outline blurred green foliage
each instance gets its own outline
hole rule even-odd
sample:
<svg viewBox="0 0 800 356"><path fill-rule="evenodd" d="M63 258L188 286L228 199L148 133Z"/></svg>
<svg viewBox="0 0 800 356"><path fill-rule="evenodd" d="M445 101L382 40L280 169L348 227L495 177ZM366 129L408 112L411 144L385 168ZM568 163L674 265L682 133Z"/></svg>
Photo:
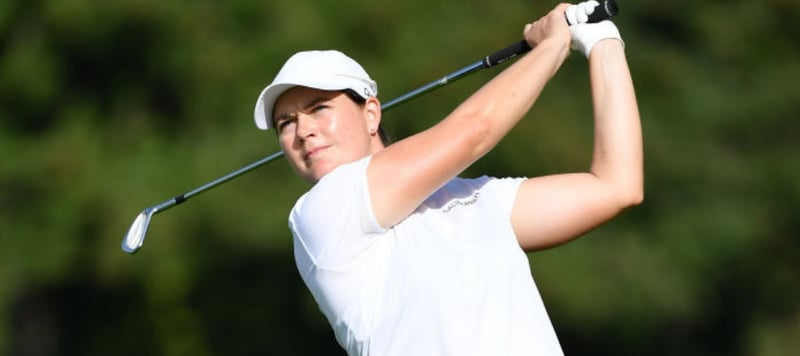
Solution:
<svg viewBox="0 0 800 356"><path fill-rule="evenodd" d="M384 101L453 71L519 39L522 27L548 11L555 3L519 1L283 1L77 0L67 1L0 1L0 203L0 353L7 355L162 355L341 354L325 321L295 271L286 219L289 208L306 188L283 162L270 164L153 219L144 249L132 258L118 249L123 235L139 210L182 193L278 150L273 134L256 130L251 118L255 98L291 53L304 49L338 48L360 61L380 84L380 96ZM790 355L800 348L800 90L800 3L789 0L743 1L646 1L622 1L618 24L625 39L644 124L647 181L645 203L568 246L530 255L532 268L567 354L732 355ZM591 149L591 108L585 59L572 54L531 113L498 148L465 174L534 175L586 169ZM430 126L500 69L489 69L386 113L385 125L397 139Z"/></svg>

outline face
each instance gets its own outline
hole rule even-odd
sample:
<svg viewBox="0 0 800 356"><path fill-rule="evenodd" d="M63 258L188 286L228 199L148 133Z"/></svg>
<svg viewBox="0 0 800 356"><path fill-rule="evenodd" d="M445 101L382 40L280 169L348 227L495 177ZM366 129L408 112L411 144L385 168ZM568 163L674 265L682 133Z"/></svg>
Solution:
<svg viewBox="0 0 800 356"><path fill-rule="evenodd" d="M281 148L295 171L299 176L309 182L314 183L341 164L352 162L376 152L383 147L376 132L380 119L379 104L375 98L368 99L366 104L362 106L355 103L343 93L338 91L325 91L303 87L295 87L280 96L274 106L274 119Z"/></svg>

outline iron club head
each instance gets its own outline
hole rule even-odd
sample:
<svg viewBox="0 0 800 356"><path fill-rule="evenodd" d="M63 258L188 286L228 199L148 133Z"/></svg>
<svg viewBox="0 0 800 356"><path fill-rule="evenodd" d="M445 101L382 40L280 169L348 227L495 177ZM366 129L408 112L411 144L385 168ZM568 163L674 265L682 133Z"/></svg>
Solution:
<svg viewBox="0 0 800 356"><path fill-rule="evenodd" d="M127 253L133 254L139 250L143 244L152 215L157 211L151 207L146 209L139 213L130 227L122 243L122 250Z"/></svg>

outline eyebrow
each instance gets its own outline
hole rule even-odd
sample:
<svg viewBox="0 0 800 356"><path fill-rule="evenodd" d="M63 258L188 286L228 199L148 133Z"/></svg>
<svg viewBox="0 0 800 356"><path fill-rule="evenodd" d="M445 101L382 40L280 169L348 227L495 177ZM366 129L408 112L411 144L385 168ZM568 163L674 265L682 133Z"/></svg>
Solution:
<svg viewBox="0 0 800 356"><path fill-rule="evenodd" d="M306 110L322 102L332 100L332 98L322 97L324 96L320 96L315 98L306 104L302 106L302 110ZM273 119L273 126L276 127L278 126L276 125L279 120L287 118L293 115L293 114L284 113L272 118Z"/></svg>

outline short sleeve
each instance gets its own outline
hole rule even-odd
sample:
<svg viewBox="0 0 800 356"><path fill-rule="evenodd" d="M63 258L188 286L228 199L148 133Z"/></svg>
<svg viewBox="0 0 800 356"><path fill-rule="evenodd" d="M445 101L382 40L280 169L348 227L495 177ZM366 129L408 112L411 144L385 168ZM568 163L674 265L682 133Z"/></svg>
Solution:
<svg viewBox="0 0 800 356"><path fill-rule="evenodd" d="M306 256L315 267L333 270L342 269L360 253L371 246L374 236L385 231L377 222L372 209L366 177L366 170L371 158L370 156L361 160L341 166L324 177L309 191L300 198L290 213L289 225L298 246L304 250Z"/></svg>
<svg viewBox="0 0 800 356"><path fill-rule="evenodd" d="M494 178L490 179L486 187L488 195L492 196L497 202L497 206L499 209L503 209L503 214L506 215L510 218L520 185L527 178L510 178ZM487 179L485 176L480 179Z"/></svg>

